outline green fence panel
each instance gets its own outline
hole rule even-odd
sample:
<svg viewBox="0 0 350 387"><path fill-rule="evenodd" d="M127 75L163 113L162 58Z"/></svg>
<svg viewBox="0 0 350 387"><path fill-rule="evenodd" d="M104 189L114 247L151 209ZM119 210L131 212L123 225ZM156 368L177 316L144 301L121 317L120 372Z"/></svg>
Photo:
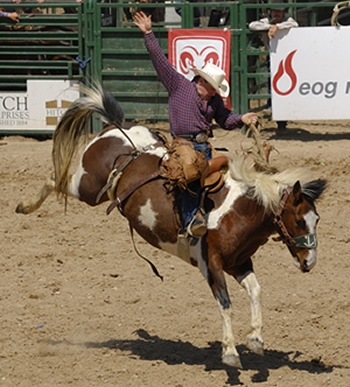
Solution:
<svg viewBox="0 0 350 387"><path fill-rule="evenodd" d="M168 52L168 29L173 28L228 28L232 33L231 54L231 100L234 111L263 110L268 96L269 74L266 67L265 59L268 54L259 42L259 34L249 31L248 26L250 21L259 19L263 13L267 11L268 6L257 0L218 1L187 2L175 3L171 1L143 4L133 3L128 0L108 1L85 0L84 4L78 3L24 3L30 12L21 16L20 23L16 24L4 19L0 19L0 91L26 91L26 79L74 79L90 85L99 82L116 97L123 109L127 120L168 120L167 93L157 76L145 46L143 35L132 22L132 14L139 9L152 13L153 30L165 54ZM302 26L330 25L333 7L337 2L297 2L289 0L288 4L289 12ZM199 22L194 16L196 7L202 12ZM181 8L182 17L176 16L175 7ZM12 3L10 8L19 9L24 5ZM64 7L73 8L74 12L62 13ZM101 129L100 121L95 119L94 128ZM0 1L0 7L5 8L10 4Z"/></svg>
<svg viewBox="0 0 350 387"><path fill-rule="evenodd" d="M0 20L0 91L26 91L26 83L28 79L82 79L83 73L77 58L83 58L83 17L82 6L78 3L49 3L38 4L34 2L25 4L25 13L22 13L24 5L18 4L0 3L0 8L17 10L20 15L20 20L17 24L4 18ZM64 13L62 8L72 4L77 12L68 14Z"/></svg>
<svg viewBox="0 0 350 387"><path fill-rule="evenodd" d="M86 15L89 24L95 26L90 49L91 62L90 77L101 82L120 102L125 112L126 119L141 120L145 119L158 120L168 119L167 110L167 95L154 70L147 51L144 46L144 40L141 32L132 23L132 13L141 9L146 12L158 10L157 17L152 16L154 32L163 50L167 54L167 37L169 28L195 28L194 8L198 7L205 16L200 19L202 28L228 28L232 33L231 56L231 101L234 112L263 109L269 96L268 91L269 74L266 67L266 57L268 53L258 43L258 34L247 29L249 22L260 18L268 9L268 5L254 0L224 1L220 2L210 1L191 3L184 1L180 3L168 2L161 2L145 4L132 4L127 0L109 4L114 19L111 25L105 27L101 23L104 5L91 0L86 0L85 4L90 10ZM324 20L328 11L330 21L331 11L336 3L320 2L288 2L289 11L300 25L312 25L327 24ZM166 17L170 9L173 13L175 5L181 8L182 18L175 22ZM222 26L219 22L220 17L226 21ZM215 14L218 18L215 26Z"/></svg>

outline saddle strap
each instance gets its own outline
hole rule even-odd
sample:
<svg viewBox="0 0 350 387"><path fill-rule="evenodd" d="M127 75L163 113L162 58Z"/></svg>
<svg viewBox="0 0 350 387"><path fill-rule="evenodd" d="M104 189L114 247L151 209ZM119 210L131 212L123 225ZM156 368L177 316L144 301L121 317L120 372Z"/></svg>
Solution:
<svg viewBox="0 0 350 387"><path fill-rule="evenodd" d="M101 189L96 198L96 203L98 203L105 192L106 193L113 185L116 177L134 160L141 155L141 151L136 150L131 153L130 153L118 168L113 169L108 178L108 180L105 186Z"/></svg>
<svg viewBox="0 0 350 387"><path fill-rule="evenodd" d="M125 199L129 197L132 193L145 184L157 178L161 178L159 171L155 171L155 172L141 179L133 185L129 186L121 195L117 196L115 200L110 204L106 211L107 215L109 215L112 210L117 206L120 206Z"/></svg>

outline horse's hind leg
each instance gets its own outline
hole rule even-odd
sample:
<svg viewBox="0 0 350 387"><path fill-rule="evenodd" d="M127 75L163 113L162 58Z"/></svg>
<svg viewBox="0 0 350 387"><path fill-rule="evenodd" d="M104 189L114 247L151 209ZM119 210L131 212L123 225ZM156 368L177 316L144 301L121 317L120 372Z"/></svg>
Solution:
<svg viewBox="0 0 350 387"><path fill-rule="evenodd" d="M251 305L251 329L247 337L247 345L250 350L260 355L264 355L263 345L264 343L262 337L262 323L261 300L261 289L254 272L250 271L242 280L237 279L247 292L250 299Z"/></svg>
<svg viewBox="0 0 350 387"><path fill-rule="evenodd" d="M28 214L38 209L46 199L55 189L55 182L52 177L51 177L47 179L45 183L41 189L36 195L31 197L31 198L24 200L19 203L16 208L16 213Z"/></svg>

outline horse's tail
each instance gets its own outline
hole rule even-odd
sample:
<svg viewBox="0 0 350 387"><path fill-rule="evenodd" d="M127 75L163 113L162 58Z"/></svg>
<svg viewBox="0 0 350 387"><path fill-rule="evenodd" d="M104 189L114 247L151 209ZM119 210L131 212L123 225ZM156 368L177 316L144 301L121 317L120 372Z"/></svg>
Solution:
<svg viewBox="0 0 350 387"><path fill-rule="evenodd" d="M98 113L105 124L113 124L120 126L123 121L124 117L123 111L118 103L112 95L106 91L99 85L95 87L91 88L81 88L81 90L86 96L78 99L71 105L62 117L53 135L53 145L52 156L54 168L55 182L55 188L58 196L63 196L66 201L69 191L70 175L69 171L73 160L77 153L82 139L86 141L90 132L90 119L93 113Z"/></svg>

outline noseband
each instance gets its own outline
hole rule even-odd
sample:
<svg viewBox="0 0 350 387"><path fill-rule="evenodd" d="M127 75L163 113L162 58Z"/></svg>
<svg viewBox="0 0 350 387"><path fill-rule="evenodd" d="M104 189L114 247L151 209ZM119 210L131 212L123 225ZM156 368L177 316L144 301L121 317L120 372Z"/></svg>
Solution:
<svg viewBox="0 0 350 387"><path fill-rule="evenodd" d="M282 242L286 244L289 248L293 256L297 255L292 251L293 246L294 247L306 249L312 249L317 247L317 237L315 233L307 234L295 237L292 237L288 231L282 219L282 214L284 210L287 201L293 189L292 186L286 190L282 196L279 208L273 220L274 224L277 226L277 230L281 238Z"/></svg>

